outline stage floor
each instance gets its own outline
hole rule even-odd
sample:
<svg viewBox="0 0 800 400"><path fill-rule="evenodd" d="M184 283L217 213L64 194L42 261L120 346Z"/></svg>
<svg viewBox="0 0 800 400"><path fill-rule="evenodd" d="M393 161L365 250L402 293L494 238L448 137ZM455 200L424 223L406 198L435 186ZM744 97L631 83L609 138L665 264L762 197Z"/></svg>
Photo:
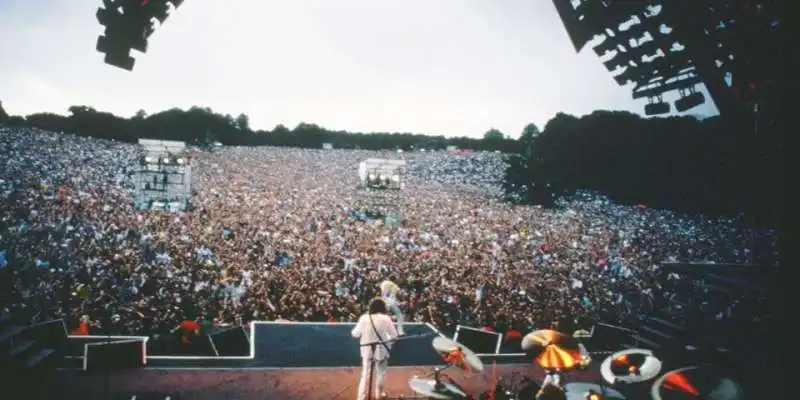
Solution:
<svg viewBox="0 0 800 400"><path fill-rule="evenodd" d="M161 369L149 369L109 373L107 377L104 373L89 374L78 371L60 371L51 385L52 399L75 400L131 400L134 395L136 400L198 400L245 400L284 399L330 400L355 398L361 369L349 368L338 368L266 370L250 369L225 370L204 368L190 370L182 369L167 370ZM518 383L523 375L540 384L545 376L541 368L531 365L497 365L494 375L490 364L482 374L471 374L456 370L448 371L451 377L470 394L476 396L492 388L493 377L510 382L514 378ZM416 395L408 388L408 380L416 375L421 376L431 371L433 367L390 367L387 377L386 389L389 396L411 398ZM597 382L599 375L596 369L571 373L565 377L564 382Z"/></svg>

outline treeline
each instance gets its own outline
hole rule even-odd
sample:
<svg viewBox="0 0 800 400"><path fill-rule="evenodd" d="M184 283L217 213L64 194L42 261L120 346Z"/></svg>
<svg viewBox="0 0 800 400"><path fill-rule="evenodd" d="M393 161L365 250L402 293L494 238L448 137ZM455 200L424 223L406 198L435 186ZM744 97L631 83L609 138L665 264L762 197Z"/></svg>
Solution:
<svg viewBox="0 0 800 400"><path fill-rule="evenodd" d="M217 141L225 145L258 146L262 145L313 148L321 148L323 143L332 143L335 148L377 150L396 148L406 150L418 149L441 150L450 145L463 149L510 152L517 151L517 141L494 129L487 131L482 139L463 137L450 138L407 133L352 133L344 131L332 131L311 123L301 123L292 129L279 125L271 130L254 130L250 128L249 119L244 113L236 117L217 113L208 108L195 107L185 110L176 108L148 115L141 110L133 118L125 118L84 106L73 106L68 109L69 115L61 115L50 113L38 113L25 116L11 116L6 119L9 124L32 126L47 130L73 133L78 135L131 142L135 142L140 138L182 141L191 144L206 144Z"/></svg>
<svg viewBox="0 0 800 400"><path fill-rule="evenodd" d="M779 201L774 197L776 179L770 175L769 145L762 136L754 135L752 121L714 117L702 121L692 117L654 118L648 119L626 112L598 111L580 118L560 113L547 123L540 136L526 134L520 139L524 150L510 161L507 170L507 190L520 200L540 204L548 204L560 196L582 189L591 190L606 194L618 202L690 212L700 212L729 215L743 212L773 220Z"/></svg>
<svg viewBox="0 0 800 400"><path fill-rule="evenodd" d="M492 128L479 139L432 136L404 133L353 133L327 130L314 124L302 123L292 129L279 125L269 131L251 129L247 115L232 116L216 113L207 108L195 107L188 110L173 109L149 115L142 111L132 118L124 118L83 106L72 106L67 116L45 113L24 116L7 116L0 109L0 120L12 125L23 125L87 136L133 142L140 138L175 140L201 145L217 141L227 145L262 145L319 148L328 141L338 148L428 150L439 150L451 145L464 149L495 151L518 154L509 158L506 174L506 189L516 200L545 205L552 204L554 199L579 189L593 190L607 195L615 201L683 211L729 214L743 212L757 214L778 210L769 164L770 156L762 137L754 134L752 122L716 117L701 120L691 117L656 118L646 119L628 112L600 111L581 117L559 114L547 123L542 132L530 123L516 140Z"/></svg>

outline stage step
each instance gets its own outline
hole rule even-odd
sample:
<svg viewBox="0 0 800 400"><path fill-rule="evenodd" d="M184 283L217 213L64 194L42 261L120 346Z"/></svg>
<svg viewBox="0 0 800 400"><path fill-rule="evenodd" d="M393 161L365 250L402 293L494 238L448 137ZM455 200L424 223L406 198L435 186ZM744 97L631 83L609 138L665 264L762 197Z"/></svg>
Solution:
<svg viewBox="0 0 800 400"><path fill-rule="evenodd" d="M724 294L729 295L731 294L731 291L727 290L727 289L720 286L710 284L706 283L694 283L694 287L701 290L706 289L711 293L715 292Z"/></svg>
<svg viewBox="0 0 800 400"><path fill-rule="evenodd" d="M758 294L764 294L764 285L760 282L754 282L745 280L738 277L732 277L714 274L708 274L707 279L718 281L722 286L726 286L743 291Z"/></svg>
<svg viewBox="0 0 800 400"><path fill-rule="evenodd" d="M7 328L1 331L0 332L0 343L6 343L10 339L22 333L26 328L25 326L20 326L16 325Z"/></svg>
<svg viewBox="0 0 800 400"><path fill-rule="evenodd" d="M684 331L685 329L681 326L671 321L657 317L649 317L649 320L654 323L662 325L677 331Z"/></svg>
<svg viewBox="0 0 800 400"><path fill-rule="evenodd" d="M678 338L676 337L661 331L650 326L644 325L643 327L642 325L642 330L652 334L660 337L669 341L677 342Z"/></svg>
<svg viewBox="0 0 800 400"><path fill-rule="evenodd" d="M17 357L31 349L36 345L36 341L21 341L14 345L9 353L13 357Z"/></svg>
<svg viewBox="0 0 800 400"><path fill-rule="evenodd" d="M0 312L0 327L10 322L12 318L11 314L9 313L2 312L1 314Z"/></svg>
<svg viewBox="0 0 800 400"><path fill-rule="evenodd" d="M635 343L643 347L655 350L656 349L661 349L662 347L659 343L638 335L631 335L630 338L635 341Z"/></svg>
<svg viewBox="0 0 800 400"><path fill-rule="evenodd" d="M30 356L26 359L24 364L26 368L33 368L38 366L44 363L47 359L55 354L55 351L51 349L41 349L36 353Z"/></svg>

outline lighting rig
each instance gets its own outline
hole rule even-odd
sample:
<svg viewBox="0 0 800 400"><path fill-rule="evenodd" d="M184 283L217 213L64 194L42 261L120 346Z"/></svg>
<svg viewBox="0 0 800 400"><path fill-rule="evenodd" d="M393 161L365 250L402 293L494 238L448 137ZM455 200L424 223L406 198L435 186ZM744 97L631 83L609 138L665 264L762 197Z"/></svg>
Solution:
<svg viewBox="0 0 800 400"><path fill-rule="evenodd" d="M140 165L144 166L149 165L162 165L167 166L171 165L176 166L184 166L186 163L186 159L181 156L177 156L170 154L158 157L154 156L147 156L141 157L140 161Z"/></svg>
<svg viewBox="0 0 800 400"><path fill-rule="evenodd" d="M103 7L98 8L96 15L98 22L105 27L104 35L98 37L96 48L100 52L105 54L105 63L130 71L134 68L135 60L130 54L131 49L144 53L147 51L149 37L154 33L156 20L161 24L168 18L171 8L178 8L184 0L103 0Z"/></svg>
<svg viewBox="0 0 800 400"><path fill-rule="evenodd" d="M371 188L378 189L400 189L400 176L396 173L390 175L381 171L377 170L378 171L372 171L368 173L367 182L367 186Z"/></svg>
<svg viewBox="0 0 800 400"><path fill-rule="evenodd" d="M706 102L705 96L696 90L698 85L704 84L721 114L732 114L744 111L760 111L755 103L770 100L759 99L757 91L774 82L768 72L778 53L771 43L777 42L779 24L774 2L765 1L757 2L741 0L706 0L637 2L626 0L552 0L578 53L592 40L603 39L593 48L619 85L635 84L632 91L635 99L646 98L645 115L657 115L669 113L673 107L662 98L664 93L678 91L680 98L674 102L676 111L685 112Z"/></svg>

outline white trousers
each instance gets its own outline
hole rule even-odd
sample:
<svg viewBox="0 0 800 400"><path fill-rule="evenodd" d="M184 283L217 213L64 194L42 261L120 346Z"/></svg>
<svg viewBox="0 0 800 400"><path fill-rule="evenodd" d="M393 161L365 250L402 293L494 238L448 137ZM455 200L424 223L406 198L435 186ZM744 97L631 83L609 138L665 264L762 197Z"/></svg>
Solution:
<svg viewBox="0 0 800 400"><path fill-rule="evenodd" d="M544 380L542 384L543 387L548 385L549 384L555 385L556 386L560 386L561 382L561 378L560 374L556 373L546 373L545 379Z"/></svg>
<svg viewBox="0 0 800 400"><path fill-rule="evenodd" d="M376 360L372 370L373 374L372 381L374 389L373 395L374 393L373 399L378 399L384 390L385 378L388 367L388 358L381 360ZM367 399L368 391L367 387L369 383L370 360L367 356L362 359L362 372L358 389L358 395L357 400L363 400Z"/></svg>
<svg viewBox="0 0 800 400"><path fill-rule="evenodd" d="M404 333L404 317L402 312L396 302L396 301L390 298L384 298L385 302L391 313L395 316L398 334L403 335Z"/></svg>

